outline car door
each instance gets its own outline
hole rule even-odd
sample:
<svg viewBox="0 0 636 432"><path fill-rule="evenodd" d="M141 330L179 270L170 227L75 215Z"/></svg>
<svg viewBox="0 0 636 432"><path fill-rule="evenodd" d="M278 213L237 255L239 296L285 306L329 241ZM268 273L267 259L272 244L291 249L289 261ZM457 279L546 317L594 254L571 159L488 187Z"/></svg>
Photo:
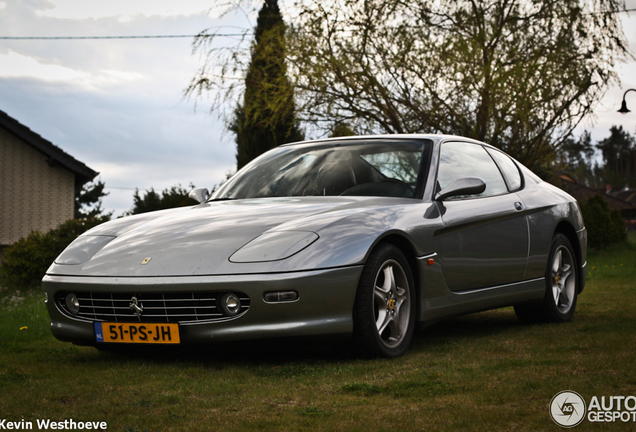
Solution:
<svg viewBox="0 0 636 432"><path fill-rule="evenodd" d="M437 175L437 191L441 190L455 179L467 177L478 177L486 183L486 190L481 194L448 198L443 201L436 201L443 221L443 228L436 233L441 249L443 275L448 287L453 291L474 290L517 282L524 279L527 264L529 240L528 225L521 200L514 191L514 187L521 188L521 182L504 180L502 173L505 169L500 168L484 146L473 143L452 141L441 144L439 163Z"/></svg>

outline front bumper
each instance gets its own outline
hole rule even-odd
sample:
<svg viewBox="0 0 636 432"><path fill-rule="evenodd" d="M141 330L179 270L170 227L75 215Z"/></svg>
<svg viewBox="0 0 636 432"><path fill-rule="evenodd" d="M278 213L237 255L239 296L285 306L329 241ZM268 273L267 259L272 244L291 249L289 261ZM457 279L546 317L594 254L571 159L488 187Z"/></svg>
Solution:
<svg viewBox="0 0 636 432"><path fill-rule="evenodd" d="M92 320L74 318L61 311L55 300L57 291L131 293L129 294L184 291L200 292L209 291L222 292L239 291L250 297L251 306L244 315L217 322L190 322L179 325L181 344L191 344L279 337L340 334L351 333L353 329L352 312L362 265L339 268L288 273L227 276L194 276L143 278L125 277L87 277L46 275L42 283L48 299L47 309L51 319L51 331L57 339L84 345L97 345L94 327ZM299 300L283 303L266 303L262 297L266 291L298 291Z"/></svg>

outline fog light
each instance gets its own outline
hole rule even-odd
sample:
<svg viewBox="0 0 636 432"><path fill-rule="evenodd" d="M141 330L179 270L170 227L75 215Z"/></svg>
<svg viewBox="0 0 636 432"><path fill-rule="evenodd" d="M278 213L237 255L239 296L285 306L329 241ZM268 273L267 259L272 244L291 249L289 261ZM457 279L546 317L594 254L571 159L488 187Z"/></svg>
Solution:
<svg viewBox="0 0 636 432"><path fill-rule="evenodd" d="M239 298L235 294L229 293L222 296L220 300L220 304L221 308L225 314L229 316L233 316L239 313L241 306L241 302Z"/></svg>
<svg viewBox="0 0 636 432"><path fill-rule="evenodd" d="M69 311L70 312L75 315L79 313L80 307L80 305L78 299L76 295L72 293L71 293L67 295L65 299L65 303Z"/></svg>
<svg viewBox="0 0 636 432"><path fill-rule="evenodd" d="M268 292L264 293L263 298L265 302L269 303L292 302L298 300L299 296L296 291L280 291L276 292Z"/></svg>

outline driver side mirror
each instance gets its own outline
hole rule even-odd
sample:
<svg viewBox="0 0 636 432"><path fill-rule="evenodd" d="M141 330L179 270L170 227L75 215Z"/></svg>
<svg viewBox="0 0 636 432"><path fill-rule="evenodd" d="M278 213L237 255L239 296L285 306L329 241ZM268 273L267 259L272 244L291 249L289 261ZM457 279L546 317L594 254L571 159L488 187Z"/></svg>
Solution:
<svg viewBox="0 0 636 432"><path fill-rule="evenodd" d="M208 198L209 196L209 192L207 188L195 188L188 194L189 198L191 198L195 200L200 203L201 203L205 202Z"/></svg>
<svg viewBox="0 0 636 432"><path fill-rule="evenodd" d="M465 195L472 195L479 194L485 191L486 185L482 179L473 177L466 177L464 178L459 178L454 180L445 188L436 194L435 200L442 201L451 197Z"/></svg>

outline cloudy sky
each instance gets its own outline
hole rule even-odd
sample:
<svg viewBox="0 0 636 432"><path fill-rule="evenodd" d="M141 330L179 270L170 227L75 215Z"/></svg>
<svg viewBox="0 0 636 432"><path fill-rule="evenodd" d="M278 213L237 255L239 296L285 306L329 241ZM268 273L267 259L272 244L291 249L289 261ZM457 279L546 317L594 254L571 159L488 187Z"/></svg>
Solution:
<svg viewBox="0 0 636 432"><path fill-rule="evenodd" d="M195 101L183 99L183 90L201 63L201 57L192 54L191 38L174 39L40 40L0 40L0 109L100 173L110 195L104 199L104 207L116 216L132 208L134 188L160 190L178 184L210 187L222 181L227 173L235 168L235 149L231 135L225 132L223 124L207 112L208 104L202 99L195 111ZM131 35L192 35L210 27L227 26L228 32L235 31L234 26L247 28L255 22L255 15L241 12L219 17L220 9L214 7L215 2L207 0L0 0L0 36L108 36ZM595 141L605 138L611 125L621 125L631 133L636 133L636 93L630 93L627 100L634 112L623 116L617 113L624 90L636 87L636 62L629 62L618 69L623 84L608 91L594 118L587 119L583 127L591 130ZM632 50L636 53L636 12L621 15ZM636 9L636 0L627 0L628 8Z"/></svg>

